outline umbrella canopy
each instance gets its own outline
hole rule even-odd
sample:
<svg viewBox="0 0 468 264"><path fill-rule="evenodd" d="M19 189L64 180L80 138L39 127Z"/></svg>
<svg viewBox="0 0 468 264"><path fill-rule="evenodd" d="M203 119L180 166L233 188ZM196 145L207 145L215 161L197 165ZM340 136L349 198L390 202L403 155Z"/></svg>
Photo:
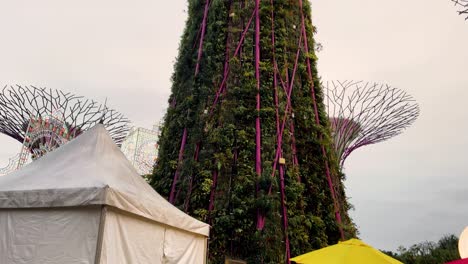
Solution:
<svg viewBox="0 0 468 264"><path fill-rule="evenodd" d="M338 243L338 244L304 254L291 259L298 264L310 264L314 263L329 264L403 264L403 263L388 256L357 239L350 239L350 240Z"/></svg>
<svg viewBox="0 0 468 264"><path fill-rule="evenodd" d="M468 258L464 258L466 259L461 259L445 263L448 264L468 264Z"/></svg>

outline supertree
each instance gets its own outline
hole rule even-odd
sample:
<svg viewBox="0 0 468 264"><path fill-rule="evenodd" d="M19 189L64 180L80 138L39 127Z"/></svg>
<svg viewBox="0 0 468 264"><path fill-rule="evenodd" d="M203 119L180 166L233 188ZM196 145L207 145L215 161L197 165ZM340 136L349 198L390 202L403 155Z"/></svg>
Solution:
<svg viewBox="0 0 468 264"><path fill-rule="evenodd" d="M224 1L194 0L189 2L188 19L181 43L173 77L172 92L159 143L159 160L150 183L172 203L191 215L213 225L209 247L211 263L222 263L226 256L243 259L251 263L289 263L289 257L331 244L356 233L347 213L348 207L342 185L342 174L334 154L329 125L323 102L323 94L317 74L310 6L308 1L297 0L259 1Z"/></svg>
<svg viewBox="0 0 468 264"><path fill-rule="evenodd" d="M359 81L331 81L324 84L326 92L326 105L329 116L331 126L335 152L340 161L341 168L347 157L355 150L361 147L384 141L400 134L416 120L419 115L420 110L418 105L412 97L403 91L385 84L371 83L367 83Z"/></svg>
<svg viewBox="0 0 468 264"><path fill-rule="evenodd" d="M466 16L465 20L468 20L468 0L451 0L455 5L460 7L461 8L459 12L458 10L459 15L463 15Z"/></svg>
<svg viewBox="0 0 468 264"><path fill-rule="evenodd" d="M40 88L32 86L17 86L5 86L0 93L0 132L18 141L23 144L23 149L19 157L19 167L30 157L34 160L74 138L84 131L98 123L103 123L117 144L121 143L129 130L129 121L120 113L94 101L55 89Z"/></svg>

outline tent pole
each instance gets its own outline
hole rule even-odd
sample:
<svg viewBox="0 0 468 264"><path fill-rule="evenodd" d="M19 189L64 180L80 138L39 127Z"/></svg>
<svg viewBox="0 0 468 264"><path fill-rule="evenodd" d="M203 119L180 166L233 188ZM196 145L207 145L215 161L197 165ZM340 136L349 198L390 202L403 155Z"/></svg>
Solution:
<svg viewBox="0 0 468 264"><path fill-rule="evenodd" d="M101 259L102 248L104 231L106 217L107 211L107 206L105 205L103 205L101 209L101 214L99 227L98 234L97 242L96 247L96 251L95 264L99 264Z"/></svg>

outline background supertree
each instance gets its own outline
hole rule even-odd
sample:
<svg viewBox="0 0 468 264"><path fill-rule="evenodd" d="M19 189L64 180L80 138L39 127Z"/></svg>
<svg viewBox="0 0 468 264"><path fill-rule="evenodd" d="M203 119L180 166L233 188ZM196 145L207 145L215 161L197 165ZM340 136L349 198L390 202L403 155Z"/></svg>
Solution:
<svg viewBox="0 0 468 264"><path fill-rule="evenodd" d="M419 115L420 111L418 105L412 97L403 91L385 84L369 83L358 81L331 81L324 84L326 92L326 105L329 116L331 126L335 152L340 161L342 167L346 159L354 150L364 146L384 141L401 133L415 121Z"/></svg>
<svg viewBox="0 0 468 264"><path fill-rule="evenodd" d="M33 160L54 149L98 123L103 123L117 144L121 143L129 130L129 120L115 110L109 109L104 105L91 100L55 89L39 88L32 86L17 86L5 86L0 93L0 132L13 138L23 144L23 149L19 157L19 167L27 160L26 155L30 155Z"/></svg>
<svg viewBox="0 0 468 264"><path fill-rule="evenodd" d="M465 20L468 20L468 0L450 0L455 3L455 5L460 7L460 10L458 11L459 15L461 15L466 16Z"/></svg>
<svg viewBox="0 0 468 264"><path fill-rule="evenodd" d="M151 181L156 190L189 214L213 225L209 247L211 263L223 263L225 256L243 259L251 263L289 263L289 255L296 255L337 242L341 238L355 235L354 227L347 214L348 206L343 189L339 163L334 154L328 119L323 102L323 95L316 69L313 34L314 28L311 23L309 2L285 0L271 1L224 1L194 0L189 2L188 19L181 43L173 77L172 93L159 144L160 148L158 163Z"/></svg>

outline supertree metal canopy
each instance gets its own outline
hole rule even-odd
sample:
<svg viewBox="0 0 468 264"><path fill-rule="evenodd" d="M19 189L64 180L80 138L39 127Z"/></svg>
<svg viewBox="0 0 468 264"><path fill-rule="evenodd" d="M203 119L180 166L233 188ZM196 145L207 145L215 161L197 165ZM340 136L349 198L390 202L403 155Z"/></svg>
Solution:
<svg viewBox="0 0 468 264"><path fill-rule="evenodd" d="M323 84L326 92L326 98L325 102L329 116L335 152L340 161L342 167L346 159L354 150L364 146L384 141L400 134L416 120L419 115L420 110L418 105L412 97L403 91L385 84L371 83L367 83L359 81L331 81Z"/></svg>
<svg viewBox="0 0 468 264"><path fill-rule="evenodd" d="M21 167L29 158L34 160L74 138L84 131L98 123L103 123L116 143L120 145L125 137L129 130L129 120L115 110L109 109L104 105L88 99L58 90L52 89L15 85L17 86L5 86L0 94L0 132L11 137L23 144L17 167ZM13 166L11 160L8 167Z"/></svg>
<svg viewBox="0 0 468 264"><path fill-rule="evenodd" d="M468 0L451 0L456 6L460 7L460 11L459 9L458 13L460 15L466 16L465 20L468 20Z"/></svg>

